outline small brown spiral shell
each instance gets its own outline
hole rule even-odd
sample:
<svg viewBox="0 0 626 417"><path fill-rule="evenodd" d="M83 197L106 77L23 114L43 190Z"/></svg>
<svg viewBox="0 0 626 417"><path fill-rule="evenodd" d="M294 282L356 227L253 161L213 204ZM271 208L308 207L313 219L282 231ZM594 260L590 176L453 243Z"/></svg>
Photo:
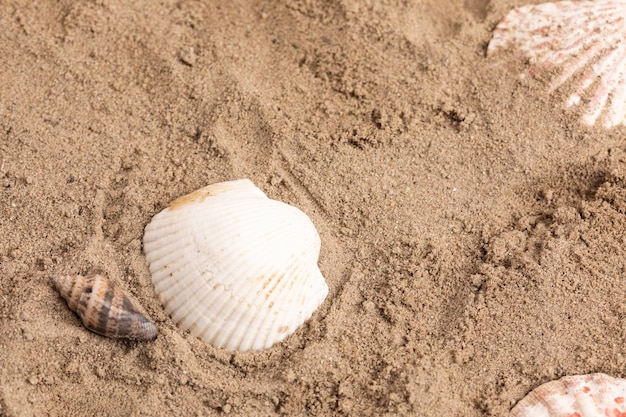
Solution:
<svg viewBox="0 0 626 417"><path fill-rule="evenodd" d="M142 314L136 308L127 296L107 278L101 275L86 276L76 275L74 276L50 277L55 287L66 301L70 309L77 313L85 327L98 334L113 338L124 338L142 341L154 340L158 332L157 328Z"/></svg>

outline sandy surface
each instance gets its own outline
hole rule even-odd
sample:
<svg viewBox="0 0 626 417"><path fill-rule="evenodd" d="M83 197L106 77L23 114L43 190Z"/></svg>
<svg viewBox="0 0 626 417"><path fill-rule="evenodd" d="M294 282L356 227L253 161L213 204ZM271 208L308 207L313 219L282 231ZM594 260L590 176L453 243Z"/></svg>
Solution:
<svg viewBox="0 0 626 417"><path fill-rule="evenodd" d="M560 95L546 96L541 81L517 78L525 63L509 54L485 58L492 29L511 7L529 2L505 0L309 1L15 1L0 2L0 416L19 416L324 415L502 416L533 387L560 376L601 371L618 377L626 374L625 286L626 158L623 127L608 131L580 126L576 111L563 112ZM173 199L211 183L248 177L271 197L298 206L312 218L323 240L320 267L330 287L329 297L309 322L293 335L267 351L234 354L205 344L176 328L154 294L141 244L144 226ZM48 282L49 274L104 273L134 297L161 330L156 341L145 343L111 340L87 331Z"/></svg>

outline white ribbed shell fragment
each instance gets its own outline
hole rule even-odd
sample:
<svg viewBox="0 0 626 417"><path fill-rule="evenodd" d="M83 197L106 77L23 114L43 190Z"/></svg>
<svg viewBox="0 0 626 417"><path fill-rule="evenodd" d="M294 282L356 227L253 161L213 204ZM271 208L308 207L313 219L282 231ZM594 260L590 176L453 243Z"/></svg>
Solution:
<svg viewBox="0 0 626 417"><path fill-rule="evenodd" d="M626 0L598 0L593 1L564 1L523 6L514 9L505 16L495 29L487 51L490 56L497 51L511 47L517 48L532 64L527 74L536 75L557 69L548 86L549 94L562 86L569 95L565 104L566 108L581 104L585 107L581 122L591 127L600 117L606 129L626 123Z"/></svg>
<svg viewBox="0 0 626 417"><path fill-rule="evenodd" d="M546 383L533 390L525 397L511 410L509 417L561 417L565 416L576 417L618 417L626 415L626 380L600 373L586 375L568 376Z"/></svg>
<svg viewBox="0 0 626 417"><path fill-rule="evenodd" d="M187 330L204 341L229 350L245 351L267 348L287 337L309 318L326 297L329 289L317 265L320 248L320 238L311 220L300 210L287 204L270 199L247 179L210 185L173 201L170 206L155 216L145 229L144 248L155 289L167 311L183 330Z"/></svg>

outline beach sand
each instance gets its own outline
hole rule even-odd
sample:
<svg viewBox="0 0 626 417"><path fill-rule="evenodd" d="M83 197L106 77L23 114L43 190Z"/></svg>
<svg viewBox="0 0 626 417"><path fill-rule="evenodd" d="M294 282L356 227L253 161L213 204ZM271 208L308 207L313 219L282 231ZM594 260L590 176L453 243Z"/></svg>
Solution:
<svg viewBox="0 0 626 417"><path fill-rule="evenodd" d="M623 126L609 131L581 126L579 108L563 110L563 92L546 95L544 80L518 77L527 65L511 51L486 58L486 47L497 22L522 0L308 1L27 1L7 0L0 5L0 416L282 416L502 416L534 387L565 375L604 372L617 377L626 375L626 289L622 281L626 267L626 157ZM270 197L297 206L312 218L323 242L319 264L331 290L325 302L300 330L269 350L237 354L210 346L178 329L165 312L153 290L141 243L145 225L174 199L209 184L248 177ZM154 342L141 343L108 339L86 330L51 285L49 275L105 273L135 299L161 331Z"/></svg>

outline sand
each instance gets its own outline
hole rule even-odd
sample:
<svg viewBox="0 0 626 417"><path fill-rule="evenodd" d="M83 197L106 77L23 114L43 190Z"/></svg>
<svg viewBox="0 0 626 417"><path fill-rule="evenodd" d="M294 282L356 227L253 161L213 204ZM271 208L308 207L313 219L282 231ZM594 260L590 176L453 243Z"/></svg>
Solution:
<svg viewBox="0 0 626 417"><path fill-rule="evenodd" d="M502 416L531 389L560 376L596 372L625 376L625 302L626 156L622 127L607 131L580 125L578 109L563 111L561 94L546 95L543 80L518 78L526 63L509 53L487 58L484 54L494 26L512 7L528 3L516 0L310 1L19 1L0 1L0 416L149 416L194 415ZM312 217L323 242L319 264L331 291L310 321L280 344L261 352L233 353L207 345L177 328L154 295L141 243L145 225L172 200L209 183L248 177L272 198L294 204ZM108 339L87 331L50 284L49 275L104 273L131 295L160 329L157 341L145 343Z"/></svg>

